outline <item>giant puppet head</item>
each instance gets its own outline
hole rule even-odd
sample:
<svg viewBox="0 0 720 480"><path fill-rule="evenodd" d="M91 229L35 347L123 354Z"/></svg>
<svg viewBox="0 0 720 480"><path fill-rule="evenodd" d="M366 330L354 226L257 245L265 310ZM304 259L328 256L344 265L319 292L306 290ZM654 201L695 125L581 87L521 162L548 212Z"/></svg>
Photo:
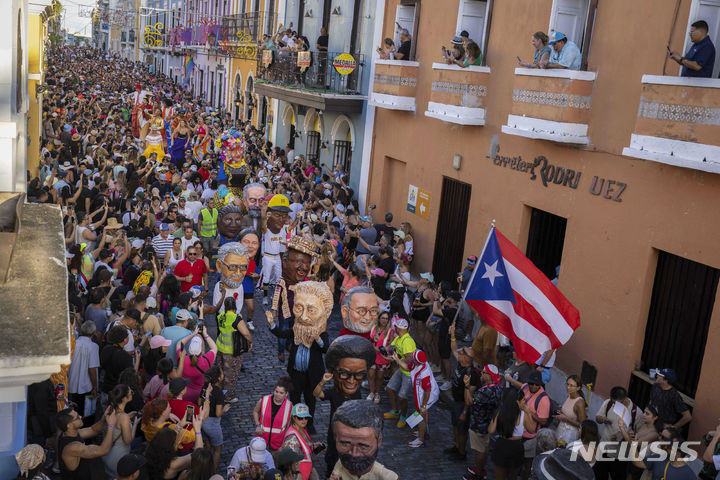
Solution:
<svg viewBox="0 0 720 480"><path fill-rule="evenodd" d="M314 243L307 239L299 236L293 236L288 242L287 249L282 258L282 273L283 279L288 286L297 284L299 282L303 282L310 270L311 260L316 255Z"/></svg>
<svg viewBox="0 0 720 480"><path fill-rule="evenodd" d="M241 209L232 203L228 203L218 212L217 230L225 239L235 239L242 229L242 224L243 214Z"/></svg>
<svg viewBox="0 0 720 480"><path fill-rule="evenodd" d="M290 204L288 199L285 195L279 194L274 194L267 205L267 228L273 233L279 233L282 228L289 220Z"/></svg>
<svg viewBox="0 0 720 480"><path fill-rule="evenodd" d="M377 297L372 289L367 287L354 287L348 291L343 300L341 308L341 313L345 329L357 334L364 334L370 332L372 328L376 325L379 312Z"/></svg>
<svg viewBox="0 0 720 480"><path fill-rule="evenodd" d="M238 242L229 242L219 248L216 263L216 268L219 273L221 282L227 287L231 289L235 289L241 286L249 265L249 258L247 250L245 246Z"/></svg>
<svg viewBox="0 0 720 480"><path fill-rule="evenodd" d="M262 208L265 203L265 198L267 194L267 188L261 183L254 182L246 185L243 189L243 196L242 198L243 204L249 215L254 218L260 218L261 216Z"/></svg>
<svg viewBox="0 0 720 480"><path fill-rule="evenodd" d="M345 335L337 338L331 343L326 354L325 361L328 371L334 375L334 383L337 389L347 396L355 394L363 381L367 378L369 370L375 363L376 353L371 342L363 337L350 335Z"/></svg>
<svg viewBox="0 0 720 480"><path fill-rule="evenodd" d="M216 141L216 145L220 150L220 156L222 163L218 176L218 183L227 183L228 188L235 198L241 198L243 188L247 181L249 170L245 161L246 143L241 131L237 130L233 127L221 135Z"/></svg>
<svg viewBox="0 0 720 480"><path fill-rule="evenodd" d="M333 307L333 295L326 283L322 282L307 281L298 283L289 287L294 293L293 313L295 318L293 328L295 345L303 345L310 348L314 340L318 339L320 334L326 331L327 322Z"/></svg>

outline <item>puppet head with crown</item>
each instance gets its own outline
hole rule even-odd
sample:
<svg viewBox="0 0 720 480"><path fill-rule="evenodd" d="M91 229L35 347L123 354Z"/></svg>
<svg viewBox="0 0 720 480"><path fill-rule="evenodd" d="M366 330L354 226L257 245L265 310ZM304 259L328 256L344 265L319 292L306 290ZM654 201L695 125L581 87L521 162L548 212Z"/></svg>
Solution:
<svg viewBox="0 0 720 480"><path fill-rule="evenodd" d="M236 197L240 197L242 193L242 189L245 185L247 181L249 170L244 159L246 147L246 143L241 131L233 127L224 133L216 140L216 144L220 151L220 157L222 161L222 167L219 172L218 177L218 182L227 184L228 188Z"/></svg>

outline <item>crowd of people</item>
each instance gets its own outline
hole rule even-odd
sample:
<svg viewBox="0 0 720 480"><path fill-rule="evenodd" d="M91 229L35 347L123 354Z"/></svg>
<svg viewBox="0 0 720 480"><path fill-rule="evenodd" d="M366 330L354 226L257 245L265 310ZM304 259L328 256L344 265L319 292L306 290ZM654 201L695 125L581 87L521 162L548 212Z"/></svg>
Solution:
<svg viewBox="0 0 720 480"><path fill-rule="evenodd" d="M165 77L152 75L142 66L86 48L50 49L43 110L42 165L28 177L28 201L58 204L62 210L69 282L68 291L72 337L72 361L60 373L29 388L28 445L16 455L21 478L45 480L55 473L63 479L319 479L316 456L323 451L328 479L395 479L399 476L376 461L382 442L383 420L391 420L394 427L417 429L407 437L409 449L428 445L432 411L444 396L452 415L453 438L441 439L447 455L459 462L467 461L467 443L475 453L465 479L484 479L488 457L497 479L545 478L543 463L567 465L567 453L597 442L600 424L603 438L635 442L680 438L679 430L691 420L689 411L672 385L674 372L661 369L647 409L636 408L623 387L616 387L594 420L588 418L580 377L567 377L567 397L559 408L544 390L556 355L550 350L533 366L512 355L512 348L461 301L479 259L470 255L455 282L436 282L431 271L414 275L415 242L411 223L395 224L391 213L374 223L374 205L363 215L341 167L331 170L268 141L262 128L224 116ZM249 413L256 430L247 432L247 446L236 451L225 472L218 473L224 440L221 418L248 392L243 387L243 355L253 355L255 309L263 312L270 332L277 338L278 379ZM594 452L570 466L575 478L618 479L664 468L667 480L687 478L686 464L595 462ZM313 419L317 401L330 401L331 418L327 435L316 432ZM343 327L336 339L329 338L326 326L336 304ZM385 398L391 407L383 415L378 408Z"/></svg>

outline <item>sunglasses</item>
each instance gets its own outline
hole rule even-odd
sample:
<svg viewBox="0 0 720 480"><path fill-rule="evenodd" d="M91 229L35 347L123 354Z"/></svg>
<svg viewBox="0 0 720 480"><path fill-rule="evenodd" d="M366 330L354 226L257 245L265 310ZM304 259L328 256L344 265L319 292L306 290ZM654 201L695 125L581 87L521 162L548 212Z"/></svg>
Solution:
<svg viewBox="0 0 720 480"><path fill-rule="evenodd" d="M365 380L368 374L368 371L355 372L351 372L347 370L341 368L337 370L339 379L343 380L347 380L353 377L357 381L361 381Z"/></svg>

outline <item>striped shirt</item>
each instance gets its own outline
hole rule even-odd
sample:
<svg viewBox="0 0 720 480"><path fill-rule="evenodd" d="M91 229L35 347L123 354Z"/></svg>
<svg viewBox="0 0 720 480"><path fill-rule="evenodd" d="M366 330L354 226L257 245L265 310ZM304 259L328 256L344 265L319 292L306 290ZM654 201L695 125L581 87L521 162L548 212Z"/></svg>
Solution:
<svg viewBox="0 0 720 480"><path fill-rule="evenodd" d="M152 238L152 246L155 251L158 258L162 261L167 251L172 248L173 244L174 237L169 234L167 238L163 239L161 235L158 235Z"/></svg>

